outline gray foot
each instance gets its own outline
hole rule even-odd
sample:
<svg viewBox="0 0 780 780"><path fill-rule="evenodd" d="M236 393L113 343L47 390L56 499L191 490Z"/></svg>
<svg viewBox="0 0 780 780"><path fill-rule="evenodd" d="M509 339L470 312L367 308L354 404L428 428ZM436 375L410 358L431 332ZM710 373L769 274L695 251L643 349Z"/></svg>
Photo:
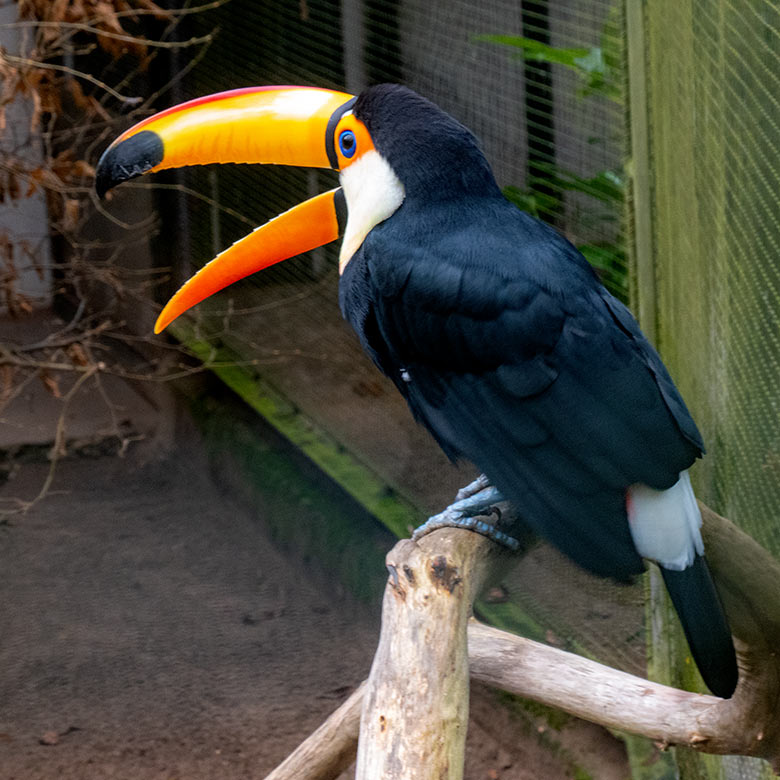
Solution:
<svg viewBox="0 0 780 780"><path fill-rule="evenodd" d="M476 479L459 490L456 495L456 502L468 498L477 494L487 488L492 487L488 477L484 474L480 474Z"/></svg>
<svg viewBox="0 0 780 780"><path fill-rule="evenodd" d="M416 541L423 536L435 530L446 527L461 528L477 532L514 551L519 550L521 545L519 541L495 528L495 526L480 519L476 516L498 511L494 505L504 500L502 494L490 484L485 476L481 474L479 478L459 491L456 497L456 501L440 513L431 517L412 533L412 539Z"/></svg>

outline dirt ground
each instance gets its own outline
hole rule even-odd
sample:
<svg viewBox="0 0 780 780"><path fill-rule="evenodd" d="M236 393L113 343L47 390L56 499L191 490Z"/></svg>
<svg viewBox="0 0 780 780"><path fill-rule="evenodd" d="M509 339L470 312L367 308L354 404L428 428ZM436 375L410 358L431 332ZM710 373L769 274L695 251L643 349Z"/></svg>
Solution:
<svg viewBox="0 0 780 780"><path fill-rule="evenodd" d="M125 457L69 458L60 462L47 498L0 530L0 780L153 780L263 778L336 707L368 673L378 633L378 604L360 604L342 589L326 588L327 574L275 548L263 523L262 507L249 507L230 498L216 485L197 441L180 442L166 460L137 456L132 448ZM569 722L551 743L548 725L499 707L494 693L477 687L473 692L466 777L470 780L570 779L583 764L598 780L618 780L628 775L621 744L596 728ZM0 497L33 497L49 472L46 462L31 462L12 468ZM297 507L301 522L306 522L305 508Z"/></svg>

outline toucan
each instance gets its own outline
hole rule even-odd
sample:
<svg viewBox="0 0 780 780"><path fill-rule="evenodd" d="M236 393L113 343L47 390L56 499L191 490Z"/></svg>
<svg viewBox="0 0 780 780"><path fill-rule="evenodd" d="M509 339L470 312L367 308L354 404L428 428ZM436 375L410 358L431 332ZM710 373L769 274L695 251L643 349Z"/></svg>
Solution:
<svg viewBox="0 0 780 780"><path fill-rule="evenodd" d="M357 95L311 87L266 87L238 89L189 101L146 118L120 135L103 153L95 173L98 194L148 171L205 163L268 163L336 169L342 186L306 201L260 227L209 262L172 297L159 316L155 333L210 294L260 269L343 236L339 258L339 305L366 352L406 399L412 413L453 461L465 458L484 472L449 508L422 528L463 524L503 497L513 504L521 525L541 535L587 571L625 582L644 571L644 559L658 564L704 682L716 696L731 697L739 678L730 630L704 556L700 514L687 471L704 450L701 435L664 365L626 306L609 294L582 254L554 229L517 208L504 197L473 133L436 105L402 85L376 85Z"/></svg>

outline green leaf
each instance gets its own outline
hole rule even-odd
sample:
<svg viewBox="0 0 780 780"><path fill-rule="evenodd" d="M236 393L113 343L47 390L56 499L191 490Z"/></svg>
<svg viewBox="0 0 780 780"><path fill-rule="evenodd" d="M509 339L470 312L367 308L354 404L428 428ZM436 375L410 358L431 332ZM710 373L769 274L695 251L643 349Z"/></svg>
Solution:
<svg viewBox="0 0 780 780"><path fill-rule="evenodd" d="M559 199L547 194L531 189L522 189L513 185L509 185L503 189L504 196L522 210L538 218L543 218L555 213L559 209L561 204Z"/></svg>
<svg viewBox="0 0 780 780"><path fill-rule="evenodd" d="M571 191L580 192L595 198L605 203L618 204L622 203L625 196L625 177L621 169L609 169L599 172L592 177L586 178L561 168L551 163L537 163L537 168L542 169L546 175L542 178L537 177L528 182L532 188L539 183L544 183L548 186L554 186L563 191Z"/></svg>
<svg viewBox="0 0 780 780"><path fill-rule="evenodd" d="M578 71L584 70L582 66L578 64L577 60L587 59L593 50L586 48L565 48L551 46L527 37L506 35L481 35L475 37L475 40L495 43L521 49L519 56L527 60L559 64Z"/></svg>
<svg viewBox="0 0 780 780"><path fill-rule="evenodd" d="M596 268L603 283L612 294L625 303L628 299L628 266L624 248L620 245L607 243L599 244L584 243L577 246L579 250L593 267Z"/></svg>
<svg viewBox="0 0 780 780"><path fill-rule="evenodd" d="M474 40L507 46L520 50L516 56L526 61L543 62L560 65L576 72L583 82L579 92L580 97L598 95L614 102L621 102L622 98L620 87L620 60L616 53L611 28L602 35L602 45L593 47L555 47L527 37L521 36L486 34L475 36Z"/></svg>
<svg viewBox="0 0 780 780"><path fill-rule="evenodd" d="M574 64L579 68L591 75L596 74L602 75L606 73L606 66L601 47L593 47L584 56L578 57L574 60Z"/></svg>

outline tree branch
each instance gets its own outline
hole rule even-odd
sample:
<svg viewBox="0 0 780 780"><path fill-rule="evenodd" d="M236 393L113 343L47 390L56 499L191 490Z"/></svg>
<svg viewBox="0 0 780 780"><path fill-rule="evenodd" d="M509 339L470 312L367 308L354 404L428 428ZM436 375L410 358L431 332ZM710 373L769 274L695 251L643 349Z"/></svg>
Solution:
<svg viewBox="0 0 780 780"><path fill-rule="evenodd" d="M462 739L465 735L467 697L462 648L468 634L468 670L472 678L605 726L651 738L665 746L683 745L703 753L748 755L765 759L780 773L780 564L749 536L702 504L707 557L732 625L740 668L739 686L731 700L679 690L607 667L594 661L466 619L474 598L496 558L495 545L472 533L455 529L441 530L422 538L418 545L408 540L400 541L386 558L391 576L385 594L382 631L364 702L357 778L462 778ZM298 749L316 753L323 762L333 749L322 736L324 725ZM334 777L297 766L295 773L271 774L267 780L321 780ZM353 719L338 726L355 736L357 728ZM348 700L354 708L362 688Z"/></svg>
<svg viewBox="0 0 780 780"><path fill-rule="evenodd" d="M17 56L4 53L1 59L17 66L58 71L84 80L100 88L118 100L126 104L130 104L141 99L138 98L122 95L107 84L89 73L64 65L54 63L44 62L40 60Z"/></svg>
<svg viewBox="0 0 780 780"><path fill-rule="evenodd" d="M360 780L458 780L462 779L468 711L468 666L466 629L473 602L499 550L491 541L473 534L453 533L449 529L428 534L419 541L401 540L385 559L390 575L383 602L382 629L367 686L363 708L355 779Z"/></svg>
<svg viewBox="0 0 780 780"><path fill-rule="evenodd" d="M357 746L361 712L366 686L365 680L336 711L305 741L281 764L267 776L265 780L307 780L312 777L321 780L335 780L354 760Z"/></svg>
<svg viewBox="0 0 780 780"><path fill-rule="evenodd" d="M12 23L2 25L6 29L21 29L25 28L42 29L53 29L59 31L70 30L89 33L97 37L105 37L114 40L124 41L151 47L172 49L177 48L184 48L211 42L213 38L212 33L182 41L168 41L156 40L141 36L114 32L91 24L78 22L31 20Z"/></svg>
<svg viewBox="0 0 780 780"><path fill-rule="evenodd" d="M771 758L767 734L760 720L744 716L751 712L745 696L724 700L714 696L683 691L616 670L586 658L503 632L473 621L468 630L470 671L474 679L544 704L607 727L648 737L665 746L682 745L707 753L748 755Z"/></svg>

